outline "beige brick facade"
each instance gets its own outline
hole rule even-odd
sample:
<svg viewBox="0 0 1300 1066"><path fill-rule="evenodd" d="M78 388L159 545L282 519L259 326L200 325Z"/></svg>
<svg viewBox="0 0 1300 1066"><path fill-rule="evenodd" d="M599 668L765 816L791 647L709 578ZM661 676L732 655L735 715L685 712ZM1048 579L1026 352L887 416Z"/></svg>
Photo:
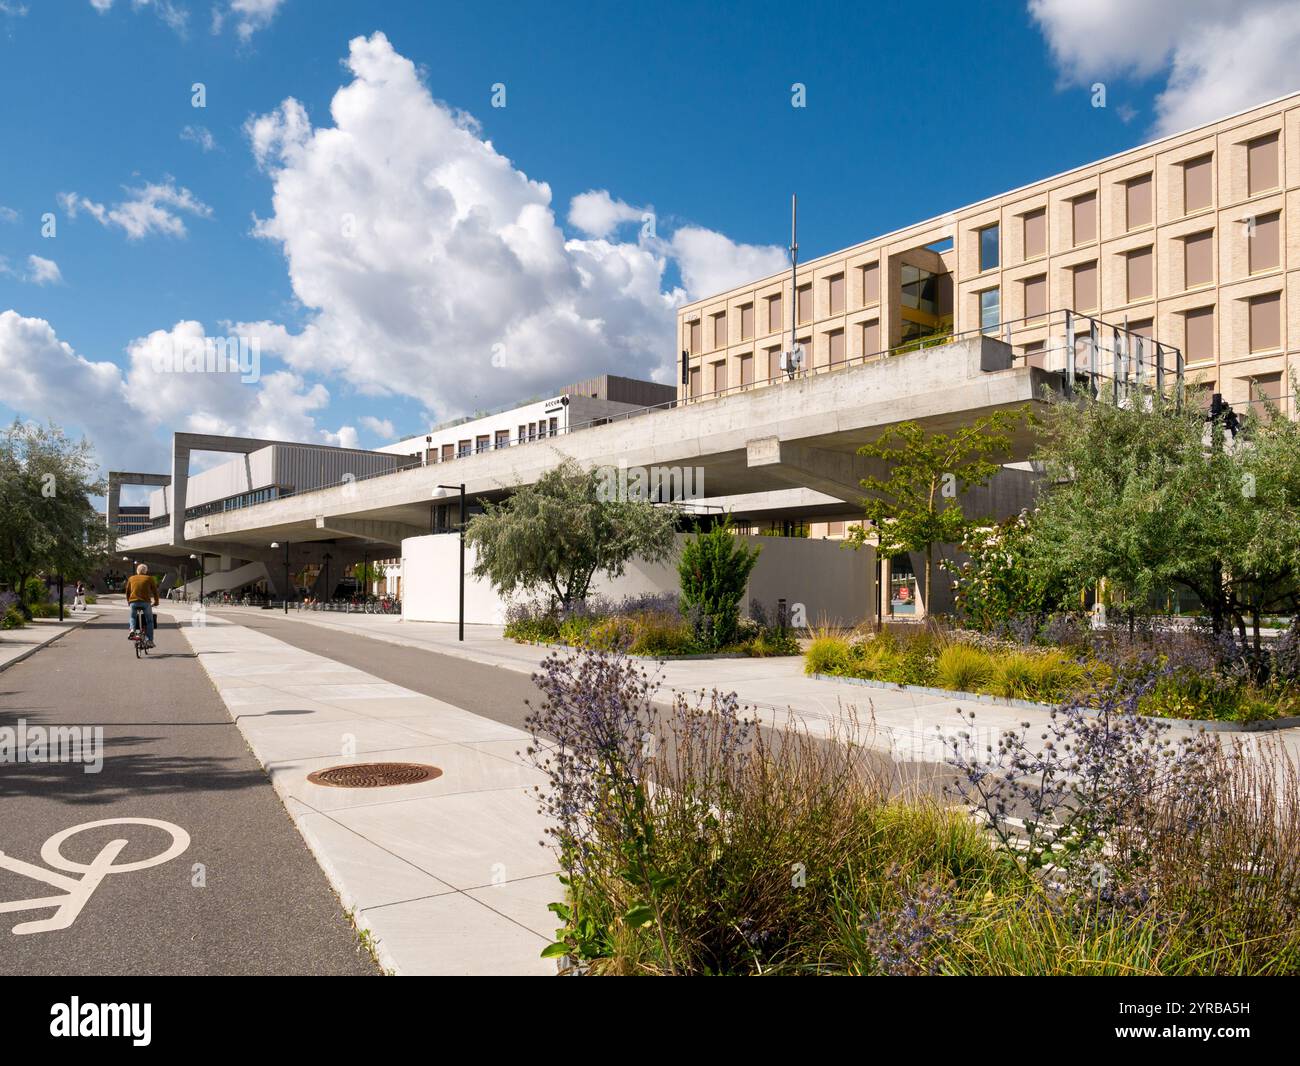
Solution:
<svg viewBox="0 0 1300 1066"><path fill-rule="evenodd" d="M926 330L964 332L985 326L994 306L1001 323L1067 307L1136 329L1186 352L1188 379L1205 381L1240 409L1260 395L1277 396L1288 414L1296 414L1287 383L1291 367L1300 368L1300 295L1291 300L1291 284L1300 274L1300 93L1187 132L1169 137L799 265L797 285L812 288L803 299L796 340L812 342L812 367L822 370L896 347ZM779 376L774 360L789 343L789 270L686 305L678 313L679 346L686 351L691 384L679 384L681 395L763 386ZM1018 328L1014 343L1029 354L1049 333L1034 334L1032 322ZM996 263L981 262L981 230L997 225ZM910 294L927 283L934 287L929 305L918 307Z"/></svg>

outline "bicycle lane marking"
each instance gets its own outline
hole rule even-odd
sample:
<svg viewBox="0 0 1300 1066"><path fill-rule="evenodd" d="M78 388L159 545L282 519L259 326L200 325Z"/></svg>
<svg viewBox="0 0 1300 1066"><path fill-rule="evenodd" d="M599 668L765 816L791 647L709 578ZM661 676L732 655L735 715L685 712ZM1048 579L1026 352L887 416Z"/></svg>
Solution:
<svg viewBox="0 0 1300 1066"><path fill-rule="evenodd" d="M26 935L70 928L105 876L139 871L170 861L186 851L191 843L188 831L173 823L151 818L123 817L97 820L73 826L56 833L44 842L40 854L49 869L14 858L0 850L0 867L63 890L63 894L4 902L0 902L0 913L56 908L54 915L47 919L20 923L10 930L14 935ZM128 843L127 839L115 839L106 844L90 863L80 863L63 856L60 849L65 840L87 830L118 825L142 825L164 830L172 836L172 843L165 851L148 859L118 865L115 860ZM79 879L68 875L77 873L83 874Z"/></svg>

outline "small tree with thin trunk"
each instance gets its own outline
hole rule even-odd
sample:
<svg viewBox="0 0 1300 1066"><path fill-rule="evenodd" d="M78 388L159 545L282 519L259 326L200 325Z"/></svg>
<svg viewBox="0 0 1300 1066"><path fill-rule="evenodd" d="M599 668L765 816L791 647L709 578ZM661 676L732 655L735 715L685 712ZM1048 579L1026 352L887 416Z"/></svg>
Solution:
<svg viewBox="0 0 1300 1066"><path fill-rule="evenodd" d="M571 459L542 475L534 484L520 486L502 503L484 502L484 511L468 522L465 540L477 553L473 574L488 579L499 594L546 594L553 611L566 612L587 597L596 573L613 579L623 574L627 563L637 557L656 564L667 560L673 551L677 509L641 499L608 499L608 482L597 469L584 469Z"/></svg>
<svg viewBox="0 0 1300 1066"><path fill-rule="evenodd" d="M859 482L868 495L863 500L864 516L872 527L854 526L848 540L856 547L874 537L879 554L887 558L922 550L925 554L925 600L927 608L933 603L934 545L945 543L961 543L972 528L989 520L966 515L960 496L972 487L986 485L1001 467L995 458L1009 458L1012 426L1026 414L1022 411L998 411L952 434L928 431L912 420L888 428L878 439L860 448L858 454L888 464L888 477L870 475Z"/></svg>

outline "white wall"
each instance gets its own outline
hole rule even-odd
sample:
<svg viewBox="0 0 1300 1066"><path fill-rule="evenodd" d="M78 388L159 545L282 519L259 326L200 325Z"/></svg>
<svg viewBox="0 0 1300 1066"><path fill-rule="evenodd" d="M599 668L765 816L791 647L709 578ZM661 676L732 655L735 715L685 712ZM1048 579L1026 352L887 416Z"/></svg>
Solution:
<svg viewBox="0 0 1300 1066"><path fill-rule="evenodd" d="M795 604L803 604L807 623L854 624L874 614L875 553L870 547L853 551L831 541L770 537L745 537L746 541L762 550L750 580L748 599L757 597L772 614L779 599L785 599L793 612ZM458 615L458 538L454 533L415 537L403 541L403 618L410 621L456 622ZM680 587L675 558L666 564L630 563L623 577L612 583L599 576L593 583L593 593L615 599L648 592L678 592ZM470 624L504 624L507 605L486 582L473 578L474 552L466 548L466 621ZM685 536L677 535L678 550Z"/></svg>

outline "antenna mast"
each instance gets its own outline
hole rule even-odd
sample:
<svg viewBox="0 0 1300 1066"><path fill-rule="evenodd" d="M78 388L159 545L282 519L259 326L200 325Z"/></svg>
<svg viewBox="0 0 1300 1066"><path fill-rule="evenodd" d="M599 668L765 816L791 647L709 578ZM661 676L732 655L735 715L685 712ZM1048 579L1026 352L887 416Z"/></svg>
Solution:
<svg viewBox="0 0 1300 1066"><path fill-rule="evenodd" d="M787 363L787 375L792 378L799 369L797 350L797 265L798 255L797 232L797 194L792 194L791 233L791 241L789 249L791 265L791 306L790 311L791 333L791 341Z"/></svg>

